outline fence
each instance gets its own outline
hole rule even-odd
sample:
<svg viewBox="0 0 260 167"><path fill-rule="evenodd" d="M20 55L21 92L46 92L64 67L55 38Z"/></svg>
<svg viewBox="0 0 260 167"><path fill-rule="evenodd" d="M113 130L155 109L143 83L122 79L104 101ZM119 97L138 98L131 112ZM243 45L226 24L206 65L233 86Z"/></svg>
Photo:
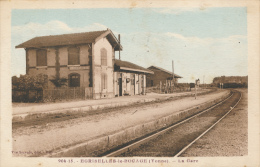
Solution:
<svg viewBox="0 0 260 167"><path fill-rule="evenodd" d="M76 88L68 88L50 89L46 89L40 90L42 89L34 90L17 90L13 89L12 92L12 102L41 102L39 101L48 102L63 100L83 99L93 99L93 96L92 87L88 87L86 88L82 87L78 87Z"/></svg>
<svg viewBox="0 0 260 167"><path fill-rule="evenodd" d="M48 101L66 100L77 99L91 99L93 98L92 93L92 87L88 88L80 87L76 87L78 88L69 88L51 89L47 89L43 90L43 101L47 102Z"/></svg>
<svg viewBox="0 0 260 167"><path fill-rule="evenodd" d="M186 92L191 91L190 87L186 86L181 87L179 86L174 86L176 87L171 86L170 88L170 86L166 87L167 86L161 86L161 89L160 86L155 86L157 87L147 87L146 90L147 88L147 93L151 92L158 93L166 93L181 92Z"/></svg>
<svg viewBox="0 0 260 167"><path fill-rule="evenodd" d="M43 92L42 90L20 90L12 89L12 102L37 102L42 100L42 96Z"/></svg>

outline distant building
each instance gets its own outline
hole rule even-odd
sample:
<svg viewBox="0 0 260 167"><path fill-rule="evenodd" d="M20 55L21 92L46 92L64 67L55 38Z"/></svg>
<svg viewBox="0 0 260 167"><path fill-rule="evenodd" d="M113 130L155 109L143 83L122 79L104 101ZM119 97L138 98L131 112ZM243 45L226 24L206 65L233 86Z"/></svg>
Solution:
<svg viewBox="0 0 260 167"><path fill-rule="evenodd" d="M213 79L213 83L215 84L224 83L239 83L243 84L244 83L248 84L248 76L222 76L220 77L216 77Z"/></svg>
<svg viewBox="0 0 260 167"><path fill-rule="evenodd" d="M145 94L146 74L154 73L151 71L131 63L118 60L115 60L115 51L121 51L122 47L117 39L110 29L102 31L97 31L81 33L68 34L48 36L36 37L16 46L16 48L25 48L26 54L26 74L31 75L44 74L48 74L48 89L54 89L55 85L49 80L53 78L68 78L68 87L77 87L92 88L93 98L95 99L118 96L140 94Z"/></svg>
<svg viewBox="0 0 260 167"><path fill-rule="evenodd" d="M160 82L163 86L164 85L172 86L173 84L173 73L169 71L159 67L155 66L150 66L150 67L146 69L148 69L154 72L154 74L148 74L147 77L147 84L146 82L147 87L160 86ZM174 74L174 83L178 83L178 79L183 77L176 74Z"/></svg>

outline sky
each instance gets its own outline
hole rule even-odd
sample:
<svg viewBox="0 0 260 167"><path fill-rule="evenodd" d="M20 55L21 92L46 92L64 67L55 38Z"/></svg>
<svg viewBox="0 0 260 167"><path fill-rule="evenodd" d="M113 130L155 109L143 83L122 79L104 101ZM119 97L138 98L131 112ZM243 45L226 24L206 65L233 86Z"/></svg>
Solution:
<svg viewBox="0 0 260 167"><path fill-rule="evenodd" d="M174 61L174 72L183 77L178 81L181 83L193 82L198 78L205 83L211 83L214 77L221 76L244 76L248 75L247 66L248 62L247 43L247 12L245 7L220 7L216 8L124 8L54 9L16 9L12 10L11 26L12 66L12 75L26 74L25 49L15 49L15 46L37 36L54 35L73 33L104 30L108 28L116 35L120 34L123 51L121 51L121 60L128 61L146 68L153 65L172 71L172 61ZM118 58L118 52L115 57Z"/></svg>

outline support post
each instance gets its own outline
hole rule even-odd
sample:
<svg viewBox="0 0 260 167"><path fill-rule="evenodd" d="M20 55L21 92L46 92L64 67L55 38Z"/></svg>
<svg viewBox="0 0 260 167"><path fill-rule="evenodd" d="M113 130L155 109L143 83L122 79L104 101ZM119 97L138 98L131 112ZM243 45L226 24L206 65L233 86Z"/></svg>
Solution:
<svg viewBox="0 0 260 167"><path fill-rule="evenodd" d="M95 63L94 59L95 61L94 48L94 44L93 42L91 46L92 52L91 51L92 55L92 95L93 99L97 98L95 96L96 91L95 90L96 86L95 81Z"/></svg>
<svg viewBox="0 0 260 167"><path fill-rule="evenodd" d="M160 94L162 91L161 92L162 89L162 82L160 80Z"/></svg>
<svg viewBox="0 0 260 167"><path fill-rule="evenodd" d="M30 73L29 72L29 52L28 54L29 50L26 48L25 47L26 55L26 74Z"/></svg>
<svg viewBox="0 0 260 167"><path fill-rule="evenodd" d="M166 93L168 93L168 83L166 78L166 82L165 87Z"/></svg>

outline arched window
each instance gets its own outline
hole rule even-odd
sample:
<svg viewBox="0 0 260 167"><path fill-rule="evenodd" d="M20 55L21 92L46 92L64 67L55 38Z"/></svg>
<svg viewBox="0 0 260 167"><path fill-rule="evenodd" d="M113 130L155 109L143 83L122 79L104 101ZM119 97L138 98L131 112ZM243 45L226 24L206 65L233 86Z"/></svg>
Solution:
<svg viewBox="0 0 260 167"><path fill-rule="evenodd" d="M106 89L107 89L107 75L104 73L102 73L101 76L101 90Z"/></svg>
<svg viewBox="0 0 260 167"><path fill-rule="evenodd" d="M101 65L106 66L107 66L107 50L104 48L102 48L101 51Z"/></svg>
<svg viewBox="0 0 260 167"><path fill-rule="evenodd" d="M78 65L80 64L79 59L79 55L80 51L79 47L69 47L68 50L68 65Z"/></svg>
<svg viewBox="0 0 260 167"><path fill-rule="evenodd" d="M37 58L36 57L37 62L37 66L47 66L47 50L43 49L40 49L36 51L36 56Z"/></svg>
<svg viewBox="0 0 260 167"><path fill-rule="evenodd" d="M73 73L69 75L69 86L72 87L80 87L80 75L76 73Z"/></svg>

